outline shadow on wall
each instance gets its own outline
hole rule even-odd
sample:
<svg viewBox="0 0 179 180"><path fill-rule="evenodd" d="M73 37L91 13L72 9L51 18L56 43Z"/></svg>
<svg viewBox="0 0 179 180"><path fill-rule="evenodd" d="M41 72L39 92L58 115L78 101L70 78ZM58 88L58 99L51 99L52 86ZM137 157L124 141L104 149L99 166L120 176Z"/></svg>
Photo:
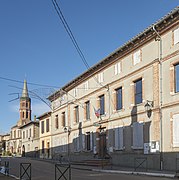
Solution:
<svg viewBox="0 0 179 180"><path fill-rule="evenodd" d="M25 156L29 157L44 158L49 158L60 162L63 161L81 161L99 159L107 159L112 158L112 164L121 166L126 167L130 167L134 168L139 161L144 159L148 170L149 169L160 170L160 159L159 146L158 142L150 142L150 129L151 121L145 122L140 122L138 118L137 106L134 106L131 111L131 123L129 126L119 127L111 129L107 129L104 125L100 124L96 128L96 132L86 132L86 134L82 134L82 123L79 123L78 133L74 137L68 131L66 134L66 140L69 138L73 138L73 143L67 144L63 142L69 142L62 139L58 139L58 143L64 145L58 145L54 147L47 149L40 149L39 151L29 152L25 152ZM167 153L163 153L164 170L174 170L179 169L179 152L173 153L172 151ZM149 118L152 114L147 114Z"/></svg>

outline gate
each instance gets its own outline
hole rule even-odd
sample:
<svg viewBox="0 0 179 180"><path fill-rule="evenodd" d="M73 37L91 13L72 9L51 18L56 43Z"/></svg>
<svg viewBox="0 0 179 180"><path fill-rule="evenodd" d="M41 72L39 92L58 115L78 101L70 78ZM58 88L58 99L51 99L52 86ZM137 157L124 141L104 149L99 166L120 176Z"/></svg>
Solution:
<svg viewBox="0 0 179 180"><path fill-rule="evenodd" d="M147 172L147 158L145 157L137 157L136 159L135 157L134 164L134 169L135 171L140 168L142 168L146 170Z"/></svg>
<svg viewBox="0 0 179 180"><path fill-rule="evenodd" d="M31 180L31 163L20 163L20 180L25 179L27 180Z"/></svg>
<svg viewBox="0 0 179 180"><path fill-rule="evenodd" d="M71 180L71 165L69 164L55 164L55 180Z"/></svg>

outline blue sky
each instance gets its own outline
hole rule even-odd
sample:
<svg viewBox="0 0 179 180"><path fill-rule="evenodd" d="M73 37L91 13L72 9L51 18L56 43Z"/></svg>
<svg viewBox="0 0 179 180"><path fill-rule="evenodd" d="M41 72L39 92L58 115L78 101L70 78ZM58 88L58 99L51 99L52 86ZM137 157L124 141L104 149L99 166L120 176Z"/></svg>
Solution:
<svg viewBox="0 0 179 180"><path fill-rule="evenodd" d="M1 64L0 69L0 77L23 81L25 77L29 83L43 84L51 86L60 87L64 85L87 69L84 65L71 42L54 9L51 0L0 0L0 60ZM80 47L83 52L88 63L91 67L99 61L104 58L127 41L164 16L174 8L179 5L178 0L127 0L123 1L119 0L91 0L87 1L81 0L57 0L74 35ZM22 83L13 82L0 79L0 86L1 90L0 97L0 134L9 132L11 126L15 125L19 118L19 100L7 102L17 97L17 95L8 95L12 93L21 93ZM48 106L41 101L34 99L32 95L32 115L39 115L48 110ZM28 84L29 90L35 92L43 98L54 89Z"/></svg>

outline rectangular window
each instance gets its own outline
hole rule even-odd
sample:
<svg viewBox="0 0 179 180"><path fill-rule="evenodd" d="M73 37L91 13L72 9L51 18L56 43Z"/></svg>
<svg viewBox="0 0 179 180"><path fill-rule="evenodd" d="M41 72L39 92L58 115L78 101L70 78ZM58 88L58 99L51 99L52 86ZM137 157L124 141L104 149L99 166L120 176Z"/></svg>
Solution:
<svg viewBox="0 0 179 180"><path fill-rule="evenodd" d="M142 103L142 79L140 79L134 82L135 87L134 85L135 90L134 88L135 93L134 91L135 99L135 104L139 104Z"/></svg>
<svg viewBox="0 0 179 180"><path fill-rule="evenodd" d="M136 51L133 55L133 63L134 65L138 64L141 60L141 50Z"/></svg>
<svg viewBox="0 0 179 180"><path fill-rule="evenodd" d="M55 128L58 129L59 127L58 119L58 115L55 115Z"/></svg>
<svg viewBox="0 0 179 180"><path fill-rule="evenodd" d="M100 103L100 115L104 115L105 113L105 100L104 95L103 95L99 97Z"/></svg>
<svg viewBox="0 0 179 180"><path fill-rule="evenodd" d="M26 138L28 138L28 130L26 130Z"/></svg>
<svg viewBox="0 0 179 180"><path fill-rule="evenodd" d="M115 64L114 67L114 73L115 75L120 74L121 70L121 62L119 62Z"/></svg>
<svg viewBox="0 0 179 180"><path fill-rule="evenodd" d="M175 68L175 92L179 92L179 64L178 64L174 66Z"/></svg>
<svg viewBox="0 0 179 180"><path fill-rule="evenodd" d="M143 149L143 142L144 144L143 137L143 123L138 122L134 122L136 123L133 123L133 148L136 149Z"/></svg>
<svg viewBox="0 0 179 180"><path fill-rule="evenodd" d="M66 122L65 117L65 112L62 112L62 122L61 123L63 127L65 127L65 123L66 125L65 120Z"/></svg>
<svg viewBox="0 0 179 180"><path fill-rule="evenodd" d="M46 132L49 132L49 119L46 119Z"/></svg>
<svg viewBox="0 0 179 180"><path fill-rule="evenodd" d="M29 137L33 136L31 134L31 127L29 130Z"/></svg>
<svg viewBox="0 0 179 180"><path fill-rule="evenodd" d="M28 111L26 111L26 117L28 120Z"/></svg>
<svg viewBox="0 0 179 180"><path fill-rule="evenodd" d="M90 101L86 101L88 102L85 102L85 114L86 120L90 120Z"/></svg>
<svg viewBox="0 0 179 180"><path fill-rule="evenodd" d="M44 132L44 121L42 121L41 124L41 134L45 133Z"/></svg>
<svg viewBox="0 0 179 180"><path fill-rule="evenodd" d="M23 139L25 139L25 131L23 131Z"/></svg>
<svg viewBox="0 0 179 180"><path fill-rule="evenodd" d="M45 151L44 150L45 146L44 148L44 141L42 141L42 153L43 155Z"/></svg>
<svg viewBox="0 0 179 180"><path fill-rule="evenodd" d="M178 27L175 31L174 29L174 45L178 43L179 43L179 29Z"/></svg>
<svg viewBox="0 0 179 180"><path fill-rule="evenodd" d="M87 132L86 135L86 150L89 150L87 151L91 150L90 147L90 132Z"/></svg>
<svg viewBox="0 0 179 180"><path fill-rule="evenodd" d="M117 89L116 90L116 110L118 110L122 109L122 87L121 87Z"/></svg>
<svg viewBox="0 0 179 180"><path fill-rule="evenodd" d="M177 114L173 116L173 147L179 147L179 114Z"/></svg>
<svg viewBox="0 0 179 180"><path fill-rule="evenodd" d="M104 82L103 72L102 72L98 74L98 82L100 83Z"/></svg>
<svg viewBox="0 0 179 180"><path fill-rule="evenodd" d="M16 138L16 130L14 130L14 138Z"/></svg>
<svg viewBox="0 0 179 180"><path fill-rule="evenodd" d="M123 148L123 127L116 127L115 130L115 150L122 150Z"/></svg>
<svg viewBox="0 0 179 180"><path fill-rule="evenodd" d="M89 81L86 81L84 84L84 88L86 92L89 88Z"/></svg>
<svg viewBox="0 0 179 180"><path fill-rule="evenodd" d="M77 88L74 88L74 97L77 97Z"/></svg>
<svg viewBox="0 0 179 180"><path fill-rule="evenodd" d="M75 122L78 123L79 121L79 106L77 106L74 108L75 112Z"/></svg>
<svg viewBox="0 0 179 180"><path fill-rule="evenodd" d="M80 143L79 134L77 133L75 133L73 137L74 137L73 141L74 151L77 152L80 150L80 145L79 141Z"/></svg>

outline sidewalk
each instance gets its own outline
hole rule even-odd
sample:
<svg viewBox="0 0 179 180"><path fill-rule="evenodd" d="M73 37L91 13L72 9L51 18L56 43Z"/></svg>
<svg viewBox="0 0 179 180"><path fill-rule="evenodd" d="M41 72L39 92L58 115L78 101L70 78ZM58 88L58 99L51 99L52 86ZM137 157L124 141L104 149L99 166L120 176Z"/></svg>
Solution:
<svg viewBox="0 0 179 180"><path fill-rule="evenodd" d="M101 170L98 166L98 168L92 168L92 171L100 172L111 173L129 174L138 175L143 175L150 176L161 177L174 178L176 177L176 173L171 171L161 171L149 170L145 171L141 169L136 171L132 168L128 168L116 166L112 166L111 168L107 167L104 167L104 169L101 168Z"/></svg>
<svg viewBox="0 0 179 180"><path fill-rule="evenodd" d="M0 180L14 180L15 178L8 176L3 175L5 174L0 173Z"/></svg>

